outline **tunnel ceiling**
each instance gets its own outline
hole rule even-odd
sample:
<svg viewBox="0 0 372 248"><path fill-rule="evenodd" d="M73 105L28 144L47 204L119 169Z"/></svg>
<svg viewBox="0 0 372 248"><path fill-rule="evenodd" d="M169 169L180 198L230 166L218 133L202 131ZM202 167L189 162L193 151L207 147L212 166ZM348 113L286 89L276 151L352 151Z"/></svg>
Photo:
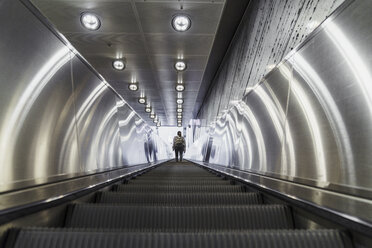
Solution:
<svg viewBox="0 0 372 248"><path fill-rule="evenodd" d="M162 125L177 125L177 111L176 99L179 94L175 89L177 81L182 80L185 85L185 89L181 94L184 99L183 108L183 126L192 118L193 109L200 105L196 105L197 98L201 99L205 96L198 97L199 89L206 91L207 84L201 87L205 71L225 5L225 0L197 0L174 1L166 0L161 1L127 0L106 1L70 0L33 0L33 2L40 10L72 44L135 110L151 125L155 125L149 115L145 110L145 105L138 102L139 96L144 95L152 106L152 110L159 118ZM191 28L185 32L176 32L172 27L171 23L173 16L178 13L188 14L192 22ZM101 27L95 31L86 30L81 24L80 19L82 13L88 11L94 13L101 19ZM126 58L126 68L122 71L115 70L112 66L113 61L118 58ZM187 70L178 74L173 65L179 58L187 63ZM139 91L129 91L128 84L133 81L139 82ZM225 42L225 48L214 49L214 53L225 53L229 42ZM225 27L226 32L234 32L236 27ZM214 75L212 70L212 74L209 69L209 76ZM216 71L219 65L214 65Z"/></svg>

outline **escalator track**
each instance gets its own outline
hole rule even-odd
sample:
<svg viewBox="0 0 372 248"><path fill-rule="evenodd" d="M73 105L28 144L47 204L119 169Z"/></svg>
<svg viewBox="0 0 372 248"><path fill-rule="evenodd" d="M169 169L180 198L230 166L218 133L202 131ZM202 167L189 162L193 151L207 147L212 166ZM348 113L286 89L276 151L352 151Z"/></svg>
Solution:
<svg viewBox="0 0 372 248"><path fill-rule="evenodd" d="M109 248L124 247L160 247L164 248L187 247L213 248L226 247L284 247L322 247L326 248L345 247L352 247L350 240L342 231L325 229L312 230L308 229L296 229L291 208L286 205L264 203L261 193L249 192L247 188L215 175L208 171L188 163L175 163L170 162L130 180L112 186L111 191L97 192L94 203L72 204L68 206L64 227L52 228L26 227L12 230L7 247L17 248L26 247L44 248L71 247Z"/></svg>

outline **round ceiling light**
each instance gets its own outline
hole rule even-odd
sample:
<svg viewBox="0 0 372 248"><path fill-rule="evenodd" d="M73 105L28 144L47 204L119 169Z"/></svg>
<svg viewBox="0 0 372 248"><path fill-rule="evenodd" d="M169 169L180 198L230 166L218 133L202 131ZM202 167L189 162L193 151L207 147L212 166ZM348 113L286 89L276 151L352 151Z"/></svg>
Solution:
<svg viewBox="0 0 372 248"><path fill-rule="evenodd" d="M185 70L187 66L185 62L181 61L177 61L179 62L176 62L174 66L177 71L183 71Z"/></svg>
<svg viewBox="0 0 372 248"><path fill-rule="evenodd" d="M146 98L144 97L140 97L138 100L139 103L141 104L145 104L146 102Z"/></svg>
<svg viewBox="0 0 372 248"><path fill-rule="evenodd" d="M176 91L181 92L185 90L185 86L182 84L177 84L176 87Z"/></svg>
<svg viewBox="0 0 372 248"><path fill-rule="evenodd" d="M147 106L146 104L145 111L146 113L150 113L152 110L151 106L150 105L149 103Z"/></svg>
<svg viewBox="0 0 372 248"><path fill-rule="evenodd" d="M128 86L128 88L132 91L137 91L138 89L138 83L130 83Z"/></svg>
<svg viewBox="0 0 372 248"><path fill-rule="evenodd" d="M182 109L177 109L178 114L179 113L182 113Z"/></svg>
<svg viewBox="0 0 372 248"><path fill-rule="evenodd" d="M181 32L187 31L191 26L191 19L186 15L182 14L178 14L174 16L172 20L172 26L176 31Z"/></svg>
<svg viewBox="0 0 372 248"><path fill-rule="evenodd" d="M114 69L121 71L125 69L125 64L123 60L115 60L112 65Z"/></svg>
<svg viewBox="0 0 372 248"><path fill-rule="evenodd" d="M180 98L176 100L177 104L183 104L184 100L181 98Z"/></svg>
<svg viewBox="0 0 372 248"><path fill-rule="evenodd" d="M87 13L82 13L81 16L80 20L82 24L86 29L94 31L99 29L101 25L101 22L99 18L95 14L86 12Z"/></svg>
<svg viewBox="0 0 372 248"><path fill-rule="evenodd" d="M150 113L151 111L151 106L150 108L146 107L145 110L146 113Z"/></svg>

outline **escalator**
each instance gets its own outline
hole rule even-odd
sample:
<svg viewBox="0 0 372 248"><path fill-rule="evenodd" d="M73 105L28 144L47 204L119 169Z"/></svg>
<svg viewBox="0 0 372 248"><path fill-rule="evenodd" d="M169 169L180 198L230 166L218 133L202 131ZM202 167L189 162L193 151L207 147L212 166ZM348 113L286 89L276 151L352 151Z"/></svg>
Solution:
<svg viewBox="0 0 372 248"><path fill-rule="evenodd" d="M10 231L6 247L36 247L40 248L69 247L111 248L116 247L160 247L164 248L189 247L212 248L225 247L310 247L353 247L351 241L345 233L339 230L327 229L297 229L290 206L279 204L268 204L260 193L250 191L247 187L226 179L189 163L177 163L169 162L144 174L112 186L110 191L96 192L94 203L70 204L67 209L64 227L53 228L29 227L14 229Z"/></svg>

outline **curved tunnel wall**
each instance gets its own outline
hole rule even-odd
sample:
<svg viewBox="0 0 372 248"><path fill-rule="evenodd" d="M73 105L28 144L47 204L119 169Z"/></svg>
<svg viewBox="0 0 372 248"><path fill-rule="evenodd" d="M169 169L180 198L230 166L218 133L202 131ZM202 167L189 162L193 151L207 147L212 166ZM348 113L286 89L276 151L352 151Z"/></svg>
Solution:
<svg viewBox="0 0 372 248"><path fill-rule="evenodd" d="M20 1L4 0L0 5L0 117L0 192L26 186L53 181L61 177L68 177L151 162L168 158L169 148L112 88L82 58L62 37L55 33L37 17L35 9Z"/></svg>
<svg viewBox="0 0 372 248"><path fill-rule="evenodd" d="M372 185L370 178L372 171L372 129L372 72L372 48L371 13L372 5L370 1L356 0L346 2L328 19L302 44L271 71L256 86L248 86L247 91L241 100L232 102L229 108L221 112L216 121L212 122L210 126L195 126L197 140L188 152L189 158L271 176L305 184L370 198ZM200 118L204 118L202 112Z"/></svg>

